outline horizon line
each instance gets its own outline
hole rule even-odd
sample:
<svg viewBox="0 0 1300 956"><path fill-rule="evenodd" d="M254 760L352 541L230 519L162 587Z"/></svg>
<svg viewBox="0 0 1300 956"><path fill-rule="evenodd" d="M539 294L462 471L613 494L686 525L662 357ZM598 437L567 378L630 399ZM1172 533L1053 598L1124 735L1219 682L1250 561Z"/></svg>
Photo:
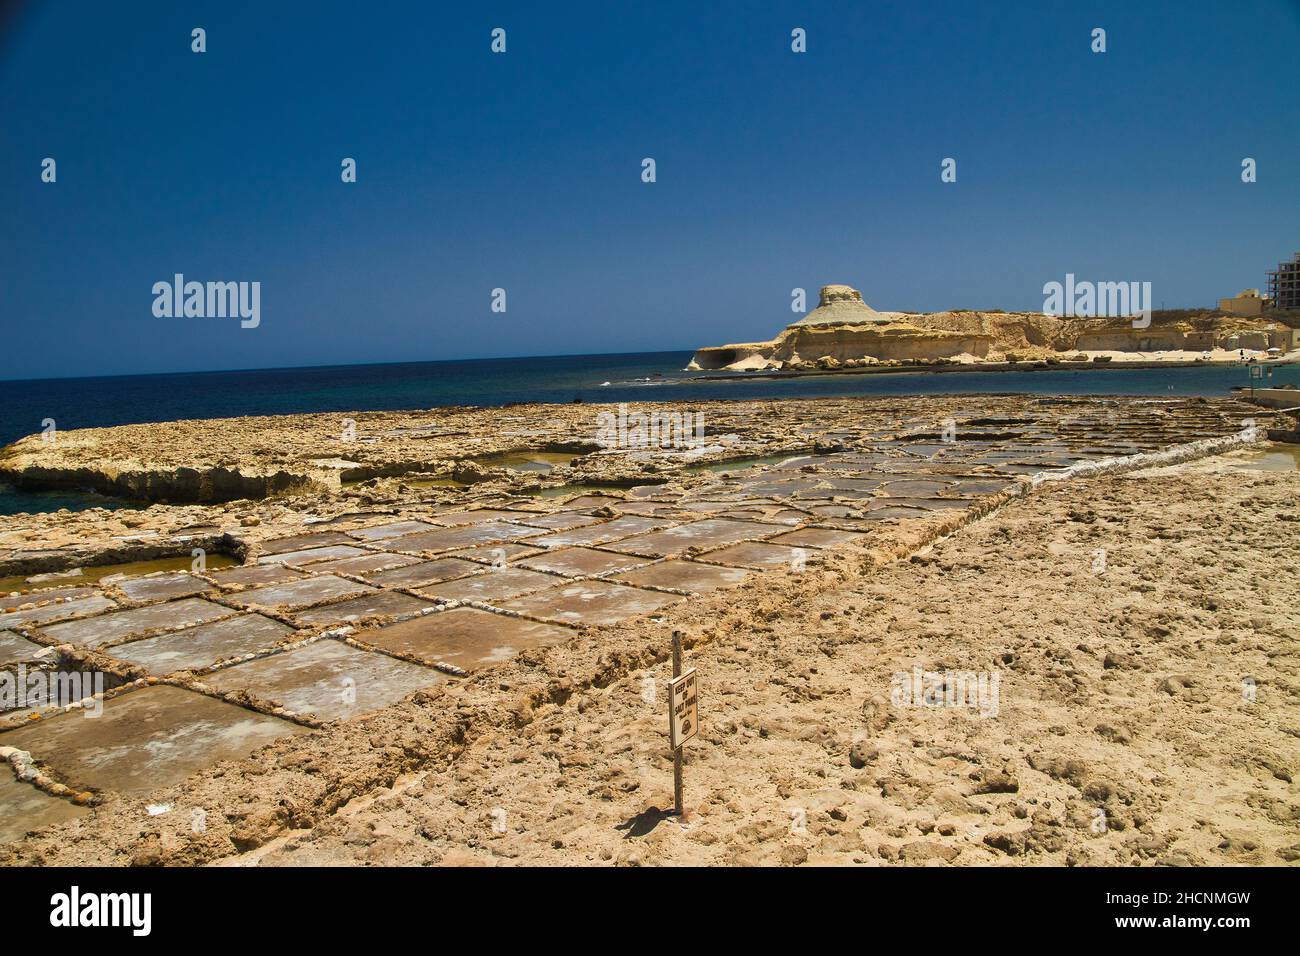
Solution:
<svg viewBox="0 0 1300 956"><path fill-rule="evenodd" d="M506 356L488 356L463 358L316 364L304 365L266 366L246 368L201 369L146 372L123 372L107 374L82 375L40 376L32 378L0 378L0 384L69 381L186 375L234 374L245 373L411 365L444 364L471 362L508 362L544 358L575 358L682 353L694 353L697 349L672 348L664 349L601 353L554 353Z"/></svg>
<svg viewBox="0 0 1300 956"><path fill-rule="evenodd" d="M700 346L691 347L612 352L582 353L547 353L506 356L490 356L411 360L264 366L236 368L176 369L161 371L144 371L75 375L53 375L24 378L0 377L0 385L12 383L72 381L180 375L232 374L258 372L429 364L447 364L457 362L513 361L542 358L570 358L662 354L674 352L696 352ZM1214 307L1184 305L1151 310L1153 315L1165 312L1216 311ZM980 312L1009 314L1028 310L1007 310L998 308L962 309L938 310L944 312ZM913 315L928 315L934 312L888 309L884 311Z"/></svg>

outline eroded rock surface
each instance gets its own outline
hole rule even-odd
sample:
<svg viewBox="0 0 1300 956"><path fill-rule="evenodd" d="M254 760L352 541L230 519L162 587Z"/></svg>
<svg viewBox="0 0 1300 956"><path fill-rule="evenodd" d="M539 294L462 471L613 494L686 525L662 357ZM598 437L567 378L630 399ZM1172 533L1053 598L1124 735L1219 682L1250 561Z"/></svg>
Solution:
<svg viewBox="0 0 1300 956"><path fill-rule="evenodd" d="M1107 709L1098 694L1118 680L1127 699L1193 708L1213 705L1221 691L1193 648L1171 644L1181 627L1224 629L1226 608L1246 615L1260 633L1284 633L1293 612L1275 599L1289 569L1261 595L1226 599L1211 567L1146 609L1141 598L1187 561L1207 561L1180 490L1198 480L1252 519L1250 530L1287 540L1286 475L1184 477L1174 466L1138 479L1068 478L1082 468L1148 461L1208 441L1228 450L1249 410L1230 401L980 398L707 404L708 444L700 449L603 448L542 473L501 467L475 487L417 486L404 477L226 506L157 506L125 516L50 515L0 519L0 543L10 572L69 556L118 555L126 540L187 547L194 532L237 541L241 567L102 577L85 586L24 582L0 609L8 666L105 672L104 712L168 716L194 701L195 734L219 737L229 746L134 774L128 787L86 769L98 724L81 716L95 701L55 700L0 716L0 742L20 785L97 812L67 825L94 839L26 838L0 858L124 863L135 859L145 799L184 810L149 820L151 861L195 863L251 852L272 863L346 858L373 843L330 837L380 798L405 808L411 781L443 803L421 837L404 836L398 859L452 862L467 851L501 859L550 853L526 834L495 845L492 829L455 847L497 804L526 816L528 831L596 858L629 861L622 844L601 842L608 817L641 813L657 771L656 740L613 694L661 673L670 629L686 629L709 665L719 727L751 715L757 741L795 740L791 752L735 751L786 800L796 793L813 820L820 805L798 767L804 745L853 771L872 772L868 805L827 804L831 842L779 842L782 861L826 858L962 863L994 853L1056 860L1080 847L1062 828L1076 808L1030 786L1038 774L1073 788L1142 840L1125 849L1146 859L1167 849L1150 825L1159 805L1081 752L1052 750L1053 731L1032 752L1009 750L937 714L955 734L924 776L890 756L902 745L844 741L842 706L860 711L870 733L910 727L919 740L943 735L890 707L888 688L851 677L863 664L837 646L874 643L871 668L910 661L974 671L1000 668L1018 706L1039 699L1046 715L995 735L999 742L1041 732L1040 720L1089 720L1079 734L1094 745L1137 747L1145 704ZM635 844L642 859L748 860L772 822L765 797L711 807L732 823L681 851ZM512 426L578 444L594 410L502 409L493 442ZM1038 619L1016 631L1000 609L1029 607L1039 616L1074 606L1076 588L1100 609L1100 619L1062 610L1063 619L1105 635L1066 640ZM1281 782L1295 771L1286 739L1269 737L1234 759ZM536 818L535 797L579 794L572 838ZM204 452L258 463L269 422ZM1089 581L1098 548L1122 563L1111 600ZM1012 800L993 827L973 826L960 815L971 800ZM153 753L150 728L119 720L112 745ZM46 802L20 789L11 810L33 813L33 828L59 819ZM939 541L991 511L971 555ZM499 745L526 764L517 781L490 783ZM1250 656L1250 676L1262 689L1282 679L1270 654ZM1173 499L1125 519L1125 502L1174 489ZM1130 519L1156 554L1130 559ZM406 442L418 416L383 421L397 442ZM1005 589L1030 579L1043 593L1014 599ZM906 822L931 802L952 818ZM448 436L434 463L466 452ZM870 818L872 843L843 824ZM209 820L203 834L186 830L193 809ZM959 636L944 629L951 614L963 617ZM526 781L532 795L502 796Z"/></svg>

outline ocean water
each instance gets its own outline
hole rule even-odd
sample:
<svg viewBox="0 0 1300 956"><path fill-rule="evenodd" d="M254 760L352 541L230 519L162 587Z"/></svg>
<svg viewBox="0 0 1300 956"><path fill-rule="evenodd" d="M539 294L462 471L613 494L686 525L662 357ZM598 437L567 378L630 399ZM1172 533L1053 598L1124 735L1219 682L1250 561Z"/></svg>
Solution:
<svg viewBox="0 0 1300 956"><path fill-rule="evenodd" d="M43 420L52 419L60 430L185 419L314 412L419 409L453 405L499 406L516 402L686 402L719 399L768 399L843 396L1022 392L1041 395L1117 394L1226 396L1230 387L1249 384L1246 368L1072 369L1014 372L926 372L774 378L683 372L692 355L688 351L633 354L500 359L0 382L0 447L42 429ZM31 494L0 486L0 514L127 505L103 497L70 491ZM1276 367L1268 385L1300 384L1300 366Z"/></svg>

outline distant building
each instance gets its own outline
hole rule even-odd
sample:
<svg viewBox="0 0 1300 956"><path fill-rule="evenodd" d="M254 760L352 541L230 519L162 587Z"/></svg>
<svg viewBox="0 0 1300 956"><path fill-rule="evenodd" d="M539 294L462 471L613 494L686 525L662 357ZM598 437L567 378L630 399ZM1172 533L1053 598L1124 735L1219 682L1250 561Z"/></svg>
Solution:
<svg viewBox="0 0 1300 956"><path fill-rule="evenodd" d="M1284 352L1300 350L1300 328L1292 328L1284 326L1279 326L1269 332L1269 346L1280 349Z"/></svg>
<svg viewBox="0 0 1300 956"><path fill-rule="evenodd" d="M1221 342L1222 347L1231 350L1244 349L1254 351L1263 351L1270 347L1271 343L1269 332L1265 330L1244 330L1229 334Z"/></svg>
<svg viewBox="0 0 1300 956"><path fill-rule="evenodd" d="M1277 269L1268 273L1269 297L1271 301L1271 308L1278 310L1300 310L1300 253L1296 253L1292 261L1280 263Z"/></svg>
<svg viewBox="0 0 1300 956"><path fill-rule="evenodd" d="M1245 289L1235 297L1219 299L1219 311L1230 314L1245 316L1258 316L1262 314L1268 300L1261 296L1259 289Z"/></svg>

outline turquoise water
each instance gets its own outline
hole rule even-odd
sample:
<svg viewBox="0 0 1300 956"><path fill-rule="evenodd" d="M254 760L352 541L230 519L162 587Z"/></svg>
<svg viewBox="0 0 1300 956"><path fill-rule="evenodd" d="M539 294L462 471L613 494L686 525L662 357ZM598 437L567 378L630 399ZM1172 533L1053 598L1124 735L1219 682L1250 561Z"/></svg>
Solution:
<svg viewBox="0 0 1300 956"><path fill-rule="evenodd" d="M851 374L773 378L682 371L692 356L687 351L609 355L530 358L0 382L0 446L41 431L43 419L54 418L57 428L69 429L184 419L336 411L423 409L447 405L498 406L513 402L685 402L718 399L766 399L850 396L1016 392L1044 395L1113 394L1226 396L1230 387L1249 384L1246 367L1145 369L1051 369L1042 371ZM0 514L112 505L110 499L67 492L26 496L0 487ZM1266 385L1300 384L1300 366L1277 367Z"/></svg>
<svg viewBox="0 0 1300 956"><path fill-rule="evenodd" d="M0 483L0 515L55 512L64 509L71 511L82 511L97 507L112 510L127 508L142 508L148 505L100 495L92 491L61 490L55 491L25 491L13 488L5 483Z"/></svg>

